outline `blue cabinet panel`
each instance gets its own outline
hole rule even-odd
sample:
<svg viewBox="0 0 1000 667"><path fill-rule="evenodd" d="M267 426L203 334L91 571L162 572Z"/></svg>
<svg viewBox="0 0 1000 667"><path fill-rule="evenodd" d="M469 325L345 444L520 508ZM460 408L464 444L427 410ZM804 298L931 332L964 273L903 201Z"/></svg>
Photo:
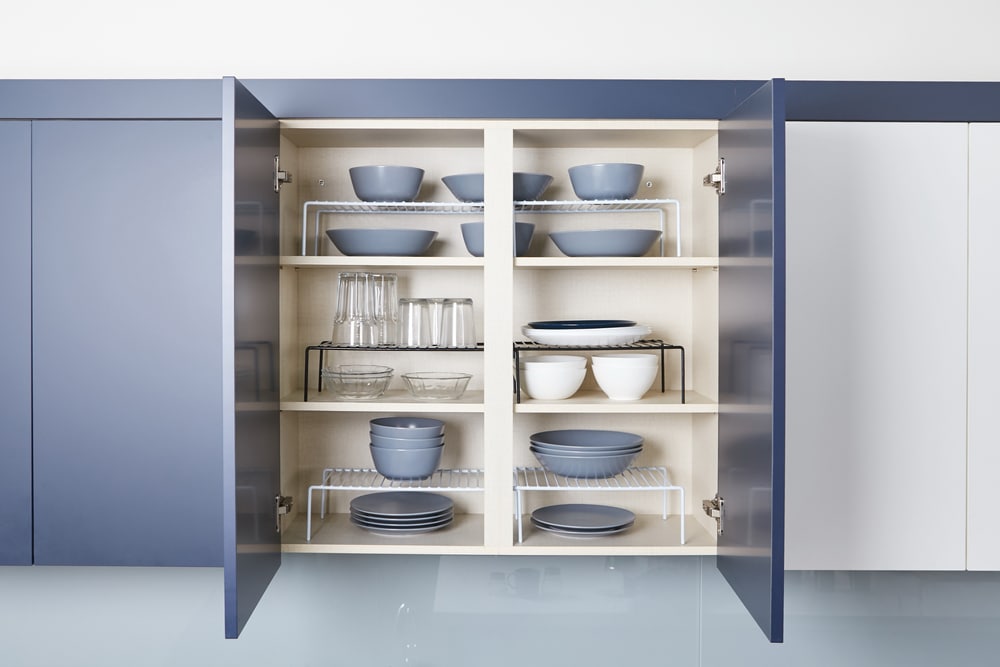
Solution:
<svg viewBox="0 0 1000 667"><path fill-rule="evenodd" d="M725 159L726 191L720 198L719 355L720 412L719 419L719 494L724 502L724 526L718 542L718 567L771 642L783 639L784 465L784 328L785 276L784 225L784 81L776 80L764 85L720 124L719 155Z"/></svg>
<svg viewBox="0 0 1000 667"><path fill-rule="evenodd" d="M279 409L274 365L278 346L278 233L279 201L274 189L274 159L279 149L278 121L237 81L229 77L223 81L223 203L224 251L220 256L226 279L222 340L225 348L223 401L226 418L223 428L224 504L225 636L237 637L281 563L280 535L276 527L275 499L280 493Z"/></svg>
<svg viewBox="0 0 1000 667"><path fill-rule="evenodd" d="M32 193L32 335L34 435L34 551L37 564L221 566L221 308L221 123L217 121L37 121L33 122Z"/></svg>
<svg viewBox="0 0 1000 667"><path fill-rule="evenodd" d="M0 505L0 565L30 564L32 559L31 514L31 197L30 167L31 127L29 122L0 121L0 230L3 240L0 244L0 376L0 489L3 493L3 501Z"/></svg>
<svg viewBox="0 0 1000 667"><path fill-rule="evenodd" d="M218 120L221 114L219 100L220 81L209 79L179 79L137 80L115 79L0 80L0 118L25 119L206 119Z"/></svg>
<svg viewBox="0 0 1000 667"><path fill-rule="evenodd" d="M588 118L721 118L759 87L764 81L729 80L485 79L259 79L243 81L249 89L275 116L292 118Z"/></svg>

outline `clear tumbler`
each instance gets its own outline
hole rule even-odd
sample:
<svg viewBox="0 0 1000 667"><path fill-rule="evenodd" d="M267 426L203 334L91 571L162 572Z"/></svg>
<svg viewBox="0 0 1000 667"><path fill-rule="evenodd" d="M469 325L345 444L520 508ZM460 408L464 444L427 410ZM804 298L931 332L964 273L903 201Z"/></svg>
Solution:
<svg viewBox="0 0 1000 667"><path fill-rule="evenodd" d="M376 329L373 308L372 282L368 273L360 272L348 272L339 274L338 281L337 307L333 329L332 342L337 345L356 347L366 347L375 344Z"/></svg>

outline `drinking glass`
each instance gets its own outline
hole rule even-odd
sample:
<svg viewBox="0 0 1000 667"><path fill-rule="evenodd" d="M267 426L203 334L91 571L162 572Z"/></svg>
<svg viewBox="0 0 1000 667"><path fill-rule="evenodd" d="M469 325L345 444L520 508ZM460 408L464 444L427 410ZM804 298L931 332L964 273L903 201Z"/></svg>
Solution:
<svg viewBox="0 0 1000 667"><path fill-rule="evenodd" d="M372 299L370 274L361 272L345 272L338 275L337 306L333 329L332 342L337 345L356 347L371 346L375 341L375 322L372 312Z"/></svg>
<svg viewBox="0 0 1000 667"><path fill-rule="evenodd" d="M430 346L430 330L428 314L429 307L428 300L421 298L400 298L399 303L399 309L398 346L408 348L424 348Z"/></svg>
<svg viewBox="0 0 1000 667"><path fill-rule="evenodd" d="M395 346L397 337L399 305L397 295L397 273L376 273L369 276L372 284L373 313L375 332L374 343L379 346Z"/></svg>
<svg viewBox="0 0 1000 667"><path fill-rule="evenodd" d="M472 348L477 346L472 299L468 298L450 298L444 300L443 304L440 346L448 348Z"/></svg>
<svg viewBox="0 0 1000 667"><path fill-rule="evenodd" d="M426 298L428 306L428 318L430 330L429 335L429 342L430 346L435 347L441 346L442 336L442 329L444 306L445 298Z"/></svg>

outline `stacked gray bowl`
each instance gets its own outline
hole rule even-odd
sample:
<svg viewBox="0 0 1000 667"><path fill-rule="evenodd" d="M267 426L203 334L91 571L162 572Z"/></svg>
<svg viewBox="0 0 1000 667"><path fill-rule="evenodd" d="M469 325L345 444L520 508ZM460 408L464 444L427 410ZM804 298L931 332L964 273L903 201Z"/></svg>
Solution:
<svg viewBox="0 0 1000 667"><path fill-rule="evenodd" d="M643 438L636 434L618 431L587 429L567 429L536 433L530 436L530 449L543 468L558 475L576 478L603 478L612 477L626 470L642 450Z"/></svg>
<svg viewBox="0 0 1000 667"><path fill-rule="evenodd" d="M444 446L444 422L436 419L421 417L383 417L370 420L370 450L376 470L388 479L397 480L415 480L428 478L438 469Z"/></svg>

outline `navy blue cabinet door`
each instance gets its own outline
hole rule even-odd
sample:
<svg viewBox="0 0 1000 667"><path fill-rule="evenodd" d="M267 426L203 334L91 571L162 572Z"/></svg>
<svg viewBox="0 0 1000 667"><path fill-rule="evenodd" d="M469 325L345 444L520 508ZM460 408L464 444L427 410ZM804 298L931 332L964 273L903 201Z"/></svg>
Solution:
<svg viewBox="0 0 1000 667"><path fill-rule="evenodd" d="M32 123L32 317L34 501L34 557L37 564L215 566L222 564L220 489L221 464L221 328L220 223L221 123L217 121L36 121Z"/></svg>
<svg viewBox="0 0 1000 667"><path fill-rule="evenodd" d="M274 161L279 149L278 121L237 81L229 77L223 81L223 221L225 245L221 260L226 278L223 339L225 352L224 399L226 418L223 429L224 477L224 505L225 636L237 638L281 562L280 535L277 529L276 499L280 494L279 414L275 372L278 336L278 196L275 191Z"/></svg>
<svg viewBox="0 0 1000 667"><path fill-rule="evenodd" d="M720 124L719 155L725 159L726 191L720 198L720 238L719 315L720 339L719 494L723 502L723 530L718 543L718 567L771 642L783 641L784 457L784 296L785 289L784 140L784 80L767 82Z"/></svg>
<svg viewBox="0 0 1000 667"><path fill-rule="evenodd" d="M0 231L3 241L0 245L0 347L0 488L5 499L0 505L0 565L30 564L32 560L31 451L31 198L31 127L28 121L0 121Z"/></svg>

